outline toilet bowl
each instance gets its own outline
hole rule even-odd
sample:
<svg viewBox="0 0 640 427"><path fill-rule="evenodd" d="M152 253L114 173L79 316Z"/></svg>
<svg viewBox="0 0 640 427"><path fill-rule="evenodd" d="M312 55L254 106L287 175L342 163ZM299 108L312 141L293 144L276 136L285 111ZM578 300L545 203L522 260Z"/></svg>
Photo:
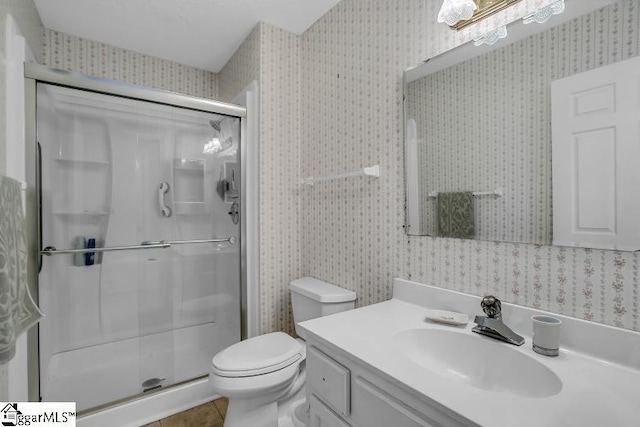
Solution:
<svg viewBox="0 0 640 427"><path fill-rule="evenodd" d="M284 427L304 425L304 394L306 348L303 339L295 339L283 332L275 332L251 338L228 347L214 356L209 377L211 385L215 392L230 399L223 427ZM292 306L298 334L297 322L352 309L355 304L355 293L325 282L308 277L291 281Z"/></svg>
<svg viewBox="0 0 640 427"><path fill-rule="evenodd" d="M304 374L300 368L305 355L304 347L296 340L283 332L275 332L240 342L219 353L213 358L210 379L211 385L216 392L230 400L225 419L225 426L277 427L277 402L300 389L304 383Z"/></svg>

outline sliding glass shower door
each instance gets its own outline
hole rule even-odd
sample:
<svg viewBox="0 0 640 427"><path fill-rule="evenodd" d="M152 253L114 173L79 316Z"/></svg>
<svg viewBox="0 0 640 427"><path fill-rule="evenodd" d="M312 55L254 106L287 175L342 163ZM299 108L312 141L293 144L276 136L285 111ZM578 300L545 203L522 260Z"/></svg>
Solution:
<svg viewBox="0 0 640 427"><path fill-rule="evenodd" d="M79 412L208 374L211 356L241 339L239 194L240 188L239 152L240 120L236 118L39 83L37 87L37 137L40 146L42 246L49 255L43 257L39 281L39 303L46 316L40 325L40 391L43 401L76 401Z"/></svg>

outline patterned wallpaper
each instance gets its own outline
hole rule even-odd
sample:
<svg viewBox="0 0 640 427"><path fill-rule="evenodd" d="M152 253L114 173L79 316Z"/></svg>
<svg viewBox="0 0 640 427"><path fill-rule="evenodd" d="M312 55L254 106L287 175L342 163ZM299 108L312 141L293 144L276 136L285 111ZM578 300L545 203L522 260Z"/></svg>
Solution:
<svg viewBox="0 0 640 427"><path fill-rule="evenodd" d="M460 31L450 30L447 26L437 23L437 17L442 1L438 0L403 0L397 3L398 8L387 9L389 12L398 11L392 14L398 19L393 25L393 29L400 38L395 40L402 50L403 59L407 61L406 67L415 65L426 59L437 55L476 38L500 26L508 24L556 1L557 0L522 0L514 5ZM371 8L361 9L369 13L385 5L385 1L374 1ZM576 2L581 0L564 0ZM361 0L352 0L358 2Z"/></svg>
<svg viewBox="0 0 640 427"><path fill-rule="evenodd" d="M138 85L180 93L198 97L213 99L218 99L218 76L214 73L128 50L123 49L71 35L47 29L44 34L44 64L49 67L63 70L72 71L109 79L123 81Z"/></svg>
<svg viewBox="0 0 640 427"><path fill-rule="evenodd" d="M258 24L240 46L218 74L220 100L228 102L232 99L249 84L254 80L259 81L260 76L261 38L262 28L263 24Z"/></svg>
<svg viewBox="0 0 640 427"><path fill-rule="evenodd" d="M290 281L301 276L300 221L298 205L291 206L291 200L298 200L301 179L300 170L300 128L301 124L300 107L301 61L299 37L270 25L262 24L260 99L260 266L261 307L270 309L261 310L263 332L282 330L293 334L293 323L288 286Z"/></svg>
<svg viewBox="0 0 640 427"><path fill-rule="evenodd" d="M396 97L401 89L401 71L406 61L403 56L410 31L404 27L408 17L424 15L424 2L383 0L363 1L343 0L302 36L302 101L301 166L302 176L319 176L354 171L367 166L380 165L381 175L379 179L361 177L322 182L301 188L302 248L302 272L357 292L357 306L369 305L389 298L393 277L402 276L405 268L402 258L406 237L402 234L404 193L400 124L402 120L401 107Z"/></svg>
<svg viewBox="0 0 640 427"><path fill-rule="evenodd" d="M220 73L222 100L229 100L254 79L259 81L260 127L259 143L260 169L260 285L261 323L263 333L282 330L293 334L293 324L288 286L290 281L300 276L300 223L298 199L300 176L299 166L300 102L300 37L267 24L261 23L252 32Z"/></svg>
<svg viewBox="0 0 640 427"><path fill-rule="evenodd" d="M634 253L409 236L404 235L404 192L401 93L402 69L459 44L459 37L442 26L433 24L438 2L409 0L344 0L302 36L302 82L301 165L302 177L354 170L372 164L381 164L381 179L355 178L324 183L301 189L302 272L357 291L359 307L391 297L393 276L476 294L494 292L504 300L613 325L638 330L638 255ZM579 61L595 67L605 57L615 61L636 55L640 37L640 7L636 0L621 0L613 5L573 23L565 33L558 33L553 37L594 39L594 48L582 44L579 52L561 52L552 59L570 68Z"/></svg>
<svg viewBox="0 0 640 427"><path fill-rule="evenodd" d="M506 301L607 324L636 330L640 330L638 322L638 272L640 258L636 253L524 244L514 244L467 240L434 238L430 237L411 237L409 261L411 271L406 277L419 282L478 295L492 293Z"/></svg>

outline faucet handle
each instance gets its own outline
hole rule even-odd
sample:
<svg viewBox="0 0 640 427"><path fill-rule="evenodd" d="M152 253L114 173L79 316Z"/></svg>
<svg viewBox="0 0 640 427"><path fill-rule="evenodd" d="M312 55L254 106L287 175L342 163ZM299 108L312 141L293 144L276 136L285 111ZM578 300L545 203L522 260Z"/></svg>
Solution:
<svg viewBox="0 0 640 427"><path fill-rule="evenodd" d="M488 316L490 318L501 318L501 303L499 299L491 295L486 295L482 300L480 304L483 310Z"/></svg>

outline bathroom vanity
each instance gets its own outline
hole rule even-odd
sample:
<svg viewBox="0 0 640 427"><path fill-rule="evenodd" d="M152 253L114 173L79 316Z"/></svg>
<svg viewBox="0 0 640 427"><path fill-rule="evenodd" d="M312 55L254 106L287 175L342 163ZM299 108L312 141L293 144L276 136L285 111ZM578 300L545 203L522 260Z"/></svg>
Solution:
<svg viewBox="0 0 640 427"><path fill-rule="evenodd" d="M338 348L330 345L323 345L318 342L311 346L307 354L307 388L307 401L310 405L311 421L310 427L387 426L403 427L478 426L478 424L468 420L425 396L408 389L404 384L395 381L376 369L365 365L360 361L352 360Z"/></svg>
<svg viewBox="0 0 640 427"><path fill-rule="evenodd" d="M299 324L307 333L307 395L311 416L310 427L374 427L543 426L547 427L632 426L640 424L640 408L636 400L640 392L640 333L553 314L562 321L560 356L548 357L535 353L531 347L531 316L545 312L505 303L502 312L505 323L527 340L519 347L471 332L474 315L481 314L480 297L396 279L393 298L385 302ZM446 310L469 315L469 324L451 325L437 323L425 319L429 309Z"/></svg>

